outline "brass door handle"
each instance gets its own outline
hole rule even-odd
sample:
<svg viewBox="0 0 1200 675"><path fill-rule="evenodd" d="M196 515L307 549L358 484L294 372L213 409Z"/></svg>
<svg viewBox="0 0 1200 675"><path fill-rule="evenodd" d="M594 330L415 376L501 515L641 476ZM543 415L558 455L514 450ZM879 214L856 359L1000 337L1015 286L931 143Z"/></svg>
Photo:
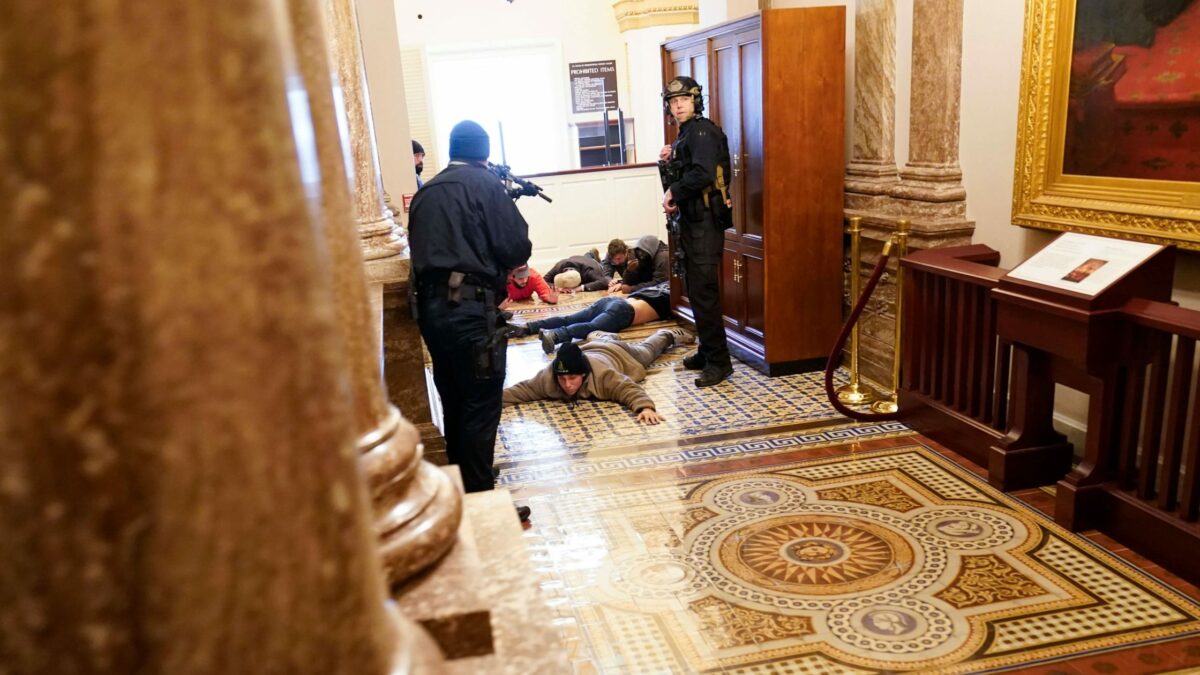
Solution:
<svg viewBox="0 0 1200 675"><path fill-rule="evenodd" d="M737 283L741 283L742 279L741 270L742 264L740 259L734 259L734 281Z"/></svg>
<svg viewBox="0 0 1200 675"><path fill-rule="evenodd" d="M731 156L732 166L732 172L734 177L738 176L740 171L739 166L739 162L740 154L735 153Z"/></svg>

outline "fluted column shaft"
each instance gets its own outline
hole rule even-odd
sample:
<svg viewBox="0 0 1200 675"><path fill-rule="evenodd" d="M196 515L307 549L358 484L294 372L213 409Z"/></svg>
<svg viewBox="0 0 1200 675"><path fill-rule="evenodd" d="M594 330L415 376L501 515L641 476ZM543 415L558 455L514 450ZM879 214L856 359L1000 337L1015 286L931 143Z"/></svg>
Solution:
<svg viewBox="0 0 1200 675"><path fill-rule="evenodd" d="M334 301L339 313L339 326L347 349L359 449L375 512L375 525L389 582L398 582L438 560L455 541L462 508L461 495L447 476L425 461L415 429L388 400L383 385L377 311L370 304L362 254L355 231L346 167L346 143L338 117L345 113L334 100L336 77L331 77L331 52L322 9L317 0L288 0L305 82L309 82L309 94L322 183L322 233L332 261Z"/></svg>
<svg viewBox="0 0 1200 675"><path fill-rule="evenodd" d="M415 671L424 652L416 635L385 609L383 584L356 457L352 409L325 245L318 235L319 195L304 84L295 64L283 0L229 0L217 3L151 3L123 0L88 5L10 0L0 28L0 207L6 215L0 236L0 536L5 543L5 573L0 576L0 662L7 671L27 673L97 672L366 674Z"/></svg>
<svg viewBox="0 0 1200 675"><path fill-rule="evenodd" d="M329 35L339 88L348 126L350 155L353 169L353 206L364 258L369 261L397 255L407 247L405 235L397 225L385 203L362 51L354 0L325 0L329 27Z"/></svg>

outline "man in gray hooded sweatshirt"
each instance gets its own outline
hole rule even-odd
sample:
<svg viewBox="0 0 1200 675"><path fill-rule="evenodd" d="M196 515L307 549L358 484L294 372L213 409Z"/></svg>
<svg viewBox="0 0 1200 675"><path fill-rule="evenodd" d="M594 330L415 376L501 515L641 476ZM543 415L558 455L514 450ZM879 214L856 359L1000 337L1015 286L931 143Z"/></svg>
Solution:
<svg viewBox="0 0 1200 675"><path fill-rule="evenodd" d="M636 246L630 252L630 259L622 279L611 283L608 290L612 292L629 293L668 281L670 265L668 246L653 235L646 235L638 239Z"/></svg>
<svg viewBox="0 0 1200 675"><path fill-rule="evenodd" d="M695 340L694 336L680 329L662 329L638 344L630 344L617 340L593 340L584 344L568 342L560 346L553 362L533 377L505 389L503 395L503 406L539 400L562 400L572 406L579 399L619 402L636 414L639 422L657 425L661 420L654 403L640 383L646 378L646 368L667 349L675 344L692 344Z"/></svg>

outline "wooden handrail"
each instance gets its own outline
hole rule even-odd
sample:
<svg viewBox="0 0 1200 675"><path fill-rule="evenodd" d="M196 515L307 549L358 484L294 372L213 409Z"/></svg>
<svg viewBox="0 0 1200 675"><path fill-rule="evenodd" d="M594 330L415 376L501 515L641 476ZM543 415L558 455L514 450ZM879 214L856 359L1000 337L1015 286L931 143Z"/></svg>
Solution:
<svg viewBox="0 0 1200 675"><path fill-rule="evenodd" d="M1200 340L1200 312L1180 307L1174 304L1142 299L1134 299L1125 303L1120 309L1122 315L1138 325L1145 327L1194 339Z"/></svg>
<svg viewBox="0 0 1200 675"><path fill-rule="evenodd" d="M919 250L905 257L902 262L908 269L920 272L925 272L977 285L996 286L1000 278L1009 271L995 266L999 263L999 253L984 244L975 245Z"/></svg>

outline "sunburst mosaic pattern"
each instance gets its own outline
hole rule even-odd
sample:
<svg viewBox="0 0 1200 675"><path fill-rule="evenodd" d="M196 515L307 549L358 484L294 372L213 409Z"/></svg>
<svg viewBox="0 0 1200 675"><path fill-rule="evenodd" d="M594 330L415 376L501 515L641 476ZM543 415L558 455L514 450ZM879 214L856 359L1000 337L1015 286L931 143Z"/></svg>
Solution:
<svg viewBox="0 0 1200 675"><path fill-rule="evenodd" d="M616 672L842 673L847 672L969 672L1063 658L1089 651L1200 634L1200 607L983 483L920 445L835 458L779 464L750 471L719 471L690 481L663 475L660 482L641 480L637 486L600 492L574 490L530 500L541 527L565 533L562 544L547 538L537 555L556 564L551 587L561 588L561 611L579 625L577 640L586 641L602 670Z"/></svg>

